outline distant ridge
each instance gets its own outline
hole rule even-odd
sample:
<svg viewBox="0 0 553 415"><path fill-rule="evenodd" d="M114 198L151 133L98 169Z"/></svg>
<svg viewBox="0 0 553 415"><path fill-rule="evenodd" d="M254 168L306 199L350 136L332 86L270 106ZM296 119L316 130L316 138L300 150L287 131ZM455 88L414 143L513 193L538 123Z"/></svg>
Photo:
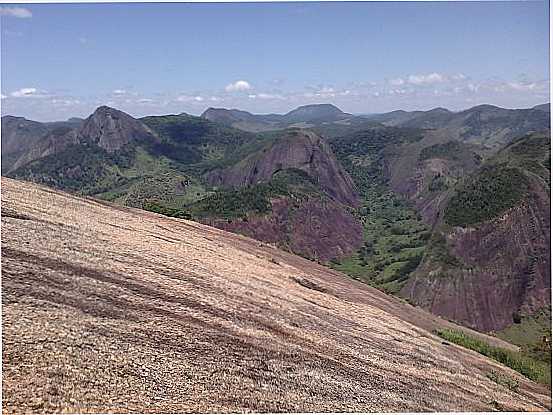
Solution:
<svg viewBox="0 0 553 415"><path fill-rule="evenodd" d="M542 110L540 111L550 112L551 110L551 105L550 103L546 103L544 104L537 105L532 109Z"/></svg>
<svg viewBox="0 0 553 415"><path fill-rule="evenodd" d="M453 112L443 108L437 108L427 111L416 111L408 112L400 110L382 114L372 114L364 118L390 126L429 129L439 129L453 138L475 142L485 141L491 145L502 145L519 136L531 131L541 131L549 129L549 104L543 104L529 109L507 109L488 104L483 104L458 112Z"/></svg>
<svg viewBox="0 0 553 415"><path fill-rule="evenodd" d="M335 122L353 117L351 114L345 113L333 104L312 104L301 106L284 114L253 114L249 112L235 109L213 108L209 108L202 113L201 117L212 121L244 130L254 132L275 130L295 126L309 127L323 123Z"/></svg>

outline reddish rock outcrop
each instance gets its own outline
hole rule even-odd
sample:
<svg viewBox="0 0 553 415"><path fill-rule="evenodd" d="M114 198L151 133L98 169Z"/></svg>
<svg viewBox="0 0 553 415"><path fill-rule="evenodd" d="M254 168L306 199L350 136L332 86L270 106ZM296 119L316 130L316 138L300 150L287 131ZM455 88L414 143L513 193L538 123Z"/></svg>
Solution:
<svg viewBox="0 0 553 415"><path fill-rule="evenodd" d="M363 243L361 223L336 202L310 198L300 202L295 203L286 198L272 199L272 213L268 215L250 216L247 220L239 219L229 221L221 219L210 219L203 222L227 231L242 234L267 243L272 243L299 255L324 262L337 258L341 258L350 255L358 249Z"/></svg>
<svg viewBox="0 0 553 415"><path fill-rule="evenodd" d="M513 317L517 314L529 314L550 305L551 287L550 226L550 212L549 195L537 181L532 181L532 192L530 197L495 220L482 223L476 227L464 228L457 227L446 236L450 252L462 261L463 266L445 273L438 264L425 262L402 290L402 294L434 313L484 331L498 330L513 324Z"/></svg>

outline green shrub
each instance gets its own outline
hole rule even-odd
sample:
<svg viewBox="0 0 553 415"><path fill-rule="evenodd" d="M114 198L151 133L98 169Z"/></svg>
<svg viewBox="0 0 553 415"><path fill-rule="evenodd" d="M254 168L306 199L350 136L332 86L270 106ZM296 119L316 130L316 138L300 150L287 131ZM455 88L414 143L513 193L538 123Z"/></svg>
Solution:
<svg viewBox="0 0 553 415"><path fill-rule="evenodd" d="M462 332L449 329L441 329L434 332L439 336L446 340L477 352L483 355L493 359L517 371L530 379L543 384L551 385L551 366L544 362L537 360L522 353L513 351L498 347L492 346L481 340L469 336Z"/></svg>
<svg viewBox="0 0 553 415"><path fill-rule="evenodd" d="M230 188L221 190L191 205L190 209L198 216L203 217L216 216L228 218L242 218L247 217L248 213L263 214L272 212L271 198L279 196L292 197L302 197L306 195L320 194L312 178L305 172L298 169L285 169L275 173L270 181L236 189Z"/></svg>
<svg viewBox="0 0 553 415"><path fill-rule="evenodd" d="M143 208L146 210L163 215L170 217L185 219L192 219L192 215L188 212L183 210L177 209L172 208L161 205L156 202L146 201L144 204Z"/></svg>
<svg viewBox="0 0 553 415"><path fill-rule="evenodd" d="M431 181L427 189L431 192L444 191L448 189L448 187L447 178L439 174L435 176L434 176Z"/></svg>
<svg viewBox="0 0 553 415"><path fill-rule="evenodd" d="M441 263L448 266L453 267L460 267L463 265L456 256L450 253L445 236L441 233L437 231L430 238L428 249L429 255L433 260Z"/></svg>
<svg viewBox="0 0 553 415"><path fill-rule="evenodd" d="M519 385L518 381L500 373L493 371L490 372L485 375L491 380L498 384L506 387L510 390L517 391L519 386Z"/></svg>

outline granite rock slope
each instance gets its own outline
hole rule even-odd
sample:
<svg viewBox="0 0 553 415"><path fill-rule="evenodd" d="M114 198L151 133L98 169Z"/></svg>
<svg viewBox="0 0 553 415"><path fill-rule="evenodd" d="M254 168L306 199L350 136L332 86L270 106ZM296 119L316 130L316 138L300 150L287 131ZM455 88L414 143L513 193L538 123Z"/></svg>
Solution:
<svg viewBox="0 0 553 415"><path fill-rule="evenodd" d="M32 184L2 178L3 413L48 412L305 412L432 411L551 410L550 392L506 368L475 353L444 342L430 333L433 328L457 326L316 264L243 237L195 223L71 195ZM493 371L517 380L520 386L512 391L485 376Z"/></svg>

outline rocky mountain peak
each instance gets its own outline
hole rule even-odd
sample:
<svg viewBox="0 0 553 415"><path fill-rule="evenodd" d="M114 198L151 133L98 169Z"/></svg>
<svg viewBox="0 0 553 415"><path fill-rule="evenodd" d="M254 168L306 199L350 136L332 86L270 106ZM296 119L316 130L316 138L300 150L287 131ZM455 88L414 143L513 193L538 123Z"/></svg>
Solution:
<svg viewBox="0 0 553 415"><path fill-rule="evenodd" d="M116 151L125 145L133 141L144 141L157 139L155 134L146 126L142 122L123 112L107 106L100 106L94 112L84 123L80 129L78 134L81 139L92 141L101 147L110 152Z"/></svg>
<svg viewBox="0 0 553 415"><path fill-rule="evenodd" d="M337 161L330 147L325 140L312 131L297 129L289 129L269 146L247 158L243 162L225 169L210 172L207 177L208 181L215 185L230 187L239 187L269 181L277 171L289 169L298 169L305 172L330 196L335 200L347 205L354 206L358 204L358 200L352 179Z"/></svg>

